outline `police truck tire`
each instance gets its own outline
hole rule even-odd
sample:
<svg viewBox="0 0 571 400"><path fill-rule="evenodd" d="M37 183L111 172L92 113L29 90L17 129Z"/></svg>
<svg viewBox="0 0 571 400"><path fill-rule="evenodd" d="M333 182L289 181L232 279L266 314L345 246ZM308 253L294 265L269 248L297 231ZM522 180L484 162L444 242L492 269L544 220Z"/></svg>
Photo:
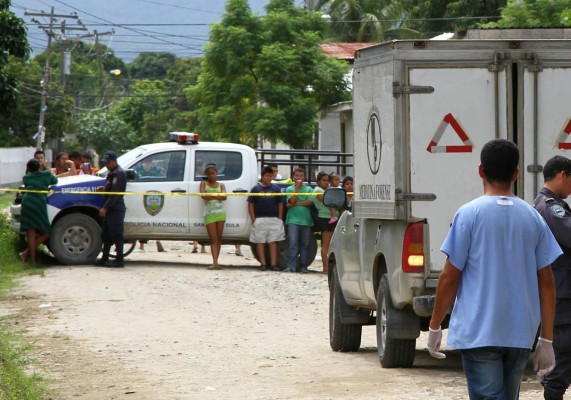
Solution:
<svg viewBox="0 0 571 400"><path fill-rule="evenodd" d="M123 256L124 258L131 254L134 250L136 246L137 242L137 240L132 240L134 241L127 241L124 243L124 247ZM113 245L112 247L108 257L112 258L116 258L117 254L115 253L115 249Z"/></svg>
<svg viewBox="0 0 571 400"><path fill-rule="evenodd" d="M387 328L394 318L398 318L397 313L400 312L393 307L390 295L390 290L387 276L385 273L381 279L377 295L376 329L378 353L380 362L383 368L410 368L413 364L416 346L416 339L396 339L387 336Z"/></svg>
<svg viewBox="0 0 571 400"><path fill-rule="evenodd" d="M65 216L58 220L53 226L49 241L49 246L51 251L59 262L68 265L72 265L93 264L102 249L101 228L97 221L86 215L78 213L73 213Z"/></svg>
<svg viewBox="0 0 571 400"><path fill-rule="evenodd" d="M329 326L330 346L332 350L344 352L354 352L359 350L361 342L362 332L362 325L358 324L343 324L341 321L341 313L342 307L349 307L346 303L342 293L338 274L337 267L333 266L332 277L333 280L330 285L329 320Z"/></svg>

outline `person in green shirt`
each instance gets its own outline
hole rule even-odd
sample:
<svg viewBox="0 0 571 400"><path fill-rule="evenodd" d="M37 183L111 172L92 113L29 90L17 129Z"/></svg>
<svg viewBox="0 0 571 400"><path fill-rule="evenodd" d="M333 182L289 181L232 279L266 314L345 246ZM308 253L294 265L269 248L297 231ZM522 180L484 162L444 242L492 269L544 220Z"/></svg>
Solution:
<svg viewBox="0 0 571 400"><path fill-rule="evenodd" d="M297 258L300 257L299 272L306 273L308 265L308 250L312 231L313 221L310 208L313 204L312 197L304 194L313 192L312 188L305 185L305 170L302 168L296 168L293 172L293 178L294 184L286 188L287 200L286 206L287 208L286 224L287 228L289 245L288 254L288 261L287 268L283 271L296 272L297 268Z"/></svg>

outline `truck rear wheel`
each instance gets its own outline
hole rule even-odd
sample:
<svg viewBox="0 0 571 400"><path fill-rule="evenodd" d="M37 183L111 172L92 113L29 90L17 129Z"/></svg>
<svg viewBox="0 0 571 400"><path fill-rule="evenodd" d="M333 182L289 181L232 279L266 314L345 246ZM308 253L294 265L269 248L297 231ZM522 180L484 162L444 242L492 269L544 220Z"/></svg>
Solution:
<svg viewBox="0 0 571 400"><path fill-rule="evenodd" d="M278 242L278 267L283 268L287 267L288 259L289 243L287 235L285 241ZM317 252L317 240L316 236L312 232L310 239L308 250L308 266L314 262ZM253 255L256 260L259 261L259 258L256 244L252 243L251 242L250 247ZM266 259L268 263L270 259L269 250L266 246ZM297 264L296 268L299 268L299 258L298 256Z"/></svg>
<svg viewBox="0 0 571 400"><path fill-rule="evenodd" d="M51 251L60 263L69 265L92 264L96 259L102 248L101 231L100 225L92 218L86 215L78 213L73 213L65 216L58 220L52 228L49 241L49 246Z"/></svg>
<svg viewBox="0 0 571 400"><path fill-rule="evenodd" d="M398 318L399 311L393 307L390 295L390 290L387 276L385 273L381 279L377 295L376 330L378 352L381 365L385 368L410 368L413 364L415 355L416 339L396 339L387 336L387 327L392 323L394 318Z"/></svg>
<svg viewBox="0 0 571 400"><path fill-rule="evenodd" d="M333 267L332 276L333 280L330 286L329 319L329 326L330 346L334 351L351 352L358 351L361 343L362 329L362 325L358 324L343 324L341 321L341 313L342 307L348 307L342 293L338 275L337 266Z"/></svg>

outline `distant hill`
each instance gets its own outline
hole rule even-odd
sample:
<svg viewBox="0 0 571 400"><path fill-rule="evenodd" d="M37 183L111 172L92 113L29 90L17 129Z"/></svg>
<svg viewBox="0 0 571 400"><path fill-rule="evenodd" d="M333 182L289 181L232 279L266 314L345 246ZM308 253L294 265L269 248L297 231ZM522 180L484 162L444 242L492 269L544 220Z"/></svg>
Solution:
<svg viewBox="0 0 571 400"><path fill-rule="evenodd" d="M47 44L47 36L37 23L32 22L32 18L45 25L49 25L49 18L25 16L25 10L34 13L45 12L49 14L53 5L55 14L67 15L75 12L88 31L68 30L65 35L69 38L95 32L102 33L116 31L114 35L106 35L99 37L102 43L112 48L117 56L130 63L140 52L171 52L182 58L200 56L204 45L208 40L209 25L220 21L225 7L225 1L221 0L88 0L81 1L65 0L60 1L48 0L13 0L11 9L26 22L28 29L28 36L32 46L33 56L44 51ZM250 6L254 13L263 14L265 6L270 0L249 0ZM78 27L75 19L69 18L65 20L67 28ZM60 34L63 18L58 18L53 30Z"/></svg>

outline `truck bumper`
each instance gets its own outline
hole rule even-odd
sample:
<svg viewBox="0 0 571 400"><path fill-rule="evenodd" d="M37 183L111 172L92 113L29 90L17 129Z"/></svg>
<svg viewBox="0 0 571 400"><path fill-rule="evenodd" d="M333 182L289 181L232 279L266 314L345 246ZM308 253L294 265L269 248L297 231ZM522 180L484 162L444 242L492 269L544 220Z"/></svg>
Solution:
<svg viewBox="0 0 571 400"><path fill-rule="evenodd" d="M435 300L435 295L426 295L413 298L413 309L416 315L423 317L431 316L434 308Z"/></svg>

